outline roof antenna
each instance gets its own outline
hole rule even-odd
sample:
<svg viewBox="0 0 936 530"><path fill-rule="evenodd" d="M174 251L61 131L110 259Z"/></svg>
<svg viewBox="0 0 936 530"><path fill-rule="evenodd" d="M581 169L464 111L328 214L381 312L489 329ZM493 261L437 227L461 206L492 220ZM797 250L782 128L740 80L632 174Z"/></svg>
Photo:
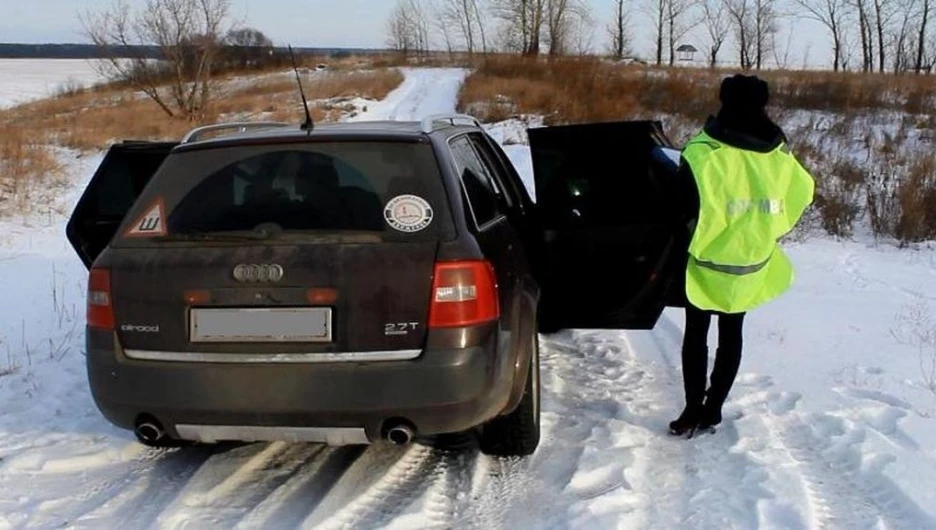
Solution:
<svg viewBox="0 0 936 530"><path fill-rule="evenodd" d="M290 44L288 47L300 92L304 108L306 121L302 124L301 129L306 131L310 131L314 128L314 124L310 112L308 104L300 77L294 53Z"/></svg>

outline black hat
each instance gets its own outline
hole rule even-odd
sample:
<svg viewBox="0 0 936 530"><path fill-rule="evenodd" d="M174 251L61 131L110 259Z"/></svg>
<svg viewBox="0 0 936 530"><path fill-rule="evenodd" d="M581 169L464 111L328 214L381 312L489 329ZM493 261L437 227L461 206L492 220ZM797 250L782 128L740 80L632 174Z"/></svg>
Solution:
<svg viewBox="0 0 936 530"><path fill-rule="evenodd" d="M737 74L722 81L719 97L723 107L751 110L763 110L769 100L769 88L766 82L756 76L748 76Z"/></svg>

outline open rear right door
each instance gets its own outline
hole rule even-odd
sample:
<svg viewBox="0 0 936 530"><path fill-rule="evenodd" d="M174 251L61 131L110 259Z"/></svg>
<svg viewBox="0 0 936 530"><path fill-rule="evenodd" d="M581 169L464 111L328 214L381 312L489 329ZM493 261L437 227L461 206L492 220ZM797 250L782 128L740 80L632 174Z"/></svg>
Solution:
<svg viewBox="0 0 936 530"><path fill-rule="evenodd" d="M615 122L536 128L528 130L535 176L538 224L541 231L536 266L542 291L540 310L541 329L548 331L564 328L613 329L649 329L654 326L668 300L685 249L680 241L680 227L673 214L676 162L661 156L671 145L658 122Z"/></svg>
<svg viewBox="0 0 936 530"><path fill-rule="evenodd" d="M170 152L178 144L157 142L127 142L114 145L110 148L75 208L66 228L66 234L75 251L86 267L90 268L96 258L107 246L121 224L125 216Z"/></svg>

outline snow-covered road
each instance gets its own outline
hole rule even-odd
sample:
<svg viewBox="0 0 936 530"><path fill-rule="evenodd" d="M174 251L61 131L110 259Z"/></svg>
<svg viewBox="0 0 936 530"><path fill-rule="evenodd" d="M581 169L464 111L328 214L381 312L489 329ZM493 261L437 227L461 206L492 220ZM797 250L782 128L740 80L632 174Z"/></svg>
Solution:
<svg viewBox="0 0 936 530"><path fill-rule="evenodd" d="M100 158L70 159L76 180L57 215L0 222L0 279L0 375L0 410L0 530L24 528L433 528L524 529L561 528L825 529L936 529L936 435L932 426L936 403L919 380L917 349L895 343L889 333L893 317L906 303L936 298L936 250L907 251L817 240L792 246L801 275L796 288L782 301L750 318L745 363L729 404L726 423L716 434L687 441L666 436L665 427L682 406L680 367L681 313L670 310L651 332L568 331L542 338L543 434L540 450L530 459L491 459L472 450L448 453L419 446L326 447L306 444L233 444L161 451L140 447L129 433L112 427L100 416L89 395L81 356L85 272L65 242L62 227L71 207ZM463 70L407 70L406 82L383 103L370 106L366 119L418 119L428 114L453 110ZM529 180L528 152L511 145L511 156Z"/></svg>

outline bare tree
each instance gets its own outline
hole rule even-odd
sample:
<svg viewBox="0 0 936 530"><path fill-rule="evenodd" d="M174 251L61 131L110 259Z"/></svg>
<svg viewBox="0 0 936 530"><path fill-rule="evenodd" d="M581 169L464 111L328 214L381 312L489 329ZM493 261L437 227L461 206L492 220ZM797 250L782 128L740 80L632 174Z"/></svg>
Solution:
<svg viewBox="0 0 936 530"><path fill-rule="evenodd" d="M894 0L871 0L873 9L873 27L877 38L878 66L878 71L884 73L886 66L888 47L885 40L885 36L889 33L892 20L895 13L894 4Z"/></svg>
<svg viewBox="0 0 936 530"><path fill-rule="evenodd" d="M543 34L546 23L546 11L548 0L491 0L492 14L502 22L502 37L505 48L519 51L525 55L535 56L540 53Z"/></svg>
<svg viewBox="0 0 936 530"><path fill-rule="evenodd" d="M752 0L725 0L725 5L734 30L737 41L741 69L748 70L753 66L753 58L755 50L756 34L756 27L754 23Z"/></svg>
<svg viewBox="0 0 936 530"><path fill-rule="evenodd" d="M868 0L854 0L853 6L856 10L858 17L860 36L862 51L862 72L870 72L874 70L874 39L872 27L872 16L870 11L871 7Z"/></svg>
<svg viewBox="0 0 936 530"><path fill-rule="evenodd" d="M795 27L790 25L783 43L782 52L780 46L777 45L776 32L772 37L771 49L773 54L774 62L777 68L784 70L788 69L791 61L792 45L795 39Z"/></svg>
<svg viewBox="0 0 936 530"><path fill-rule="evenodd" d="M668 40L669 62L669 66L675 65L676 51L678 44L683 38L688 33L702 22L702 18L695 12L696 0L668 0L666 8L666 25Z"/></svg>
<svg viewBox="0 0 936 530"><path fill-rule="evenodd" d="M778 30L777 21L778 15L775 4L777 0L753 0L754 14L754 25L755 47L754 65L757 70L761 69L766 55L771 51L775 35Z"/></svg>
<svg viewBox="0 0 936 530"><path fill-rule="evenodd" d="M421 0L398 0L398 1L388 20L388 44L394 49L404 54L423 54L429 50L430 42L430 27L427 9Z"/></svg>
<svg viewBox="0 0 936 530"><path fill-rule="evenodd" d="M892 66L894 74L897 74L908 69L913 62L912 56L913 54L911 43L912 24L911 20L918 15L915 0L907 0L899 7L900 18L892 31L891 40L892 44L893 58Z"/></svg>
<svg viewBox="0 0 936 530"><path fill-rule="evenodd" d="M243 69L268 64L274 59L274 44L263 32L253 28L242 28L229 31L224 40L226 47L224 51L227 66Z"/></svg>
<svg viewBox="0 0 936 530"><path fill-rule="evenodd" d="M585 40L590 41L590 27L592 23L591 13L587 3L583 0L547 0L546 7L546 25L550 56L566 55L574 47L576 52L581 52ZM585 48L591 46L586 44Z"/></svg>
<svg viewBox="0 0 936 530"><path fill-rule="evenodd" d="M658 66L662 65L666 33L666 19L669 8L669 2L672 0L645 0L644 9L651 18L653 26L655 46L655 64Z"/></svg>
<svg viewBox="0 0 936 530"><path fill-rule="evenodd" d="M440 24L443 28L453 28L461 38L465 48L470 55L478 51L487 52L487 44L482 11L477 0L443 0L440 17Z"/></svg>
<svg viewBox="0 0 936 530"><path fill-rule="evenodd" d="M709 64L711 68L716 68L718 60L718 55L728 35L731 22L726 4L723 0L706 0L702 5L703 11L703 21L709 40Z"/></svg>
<svg viewBox="0 0 936 530"><path fill-rule="evenodd" d="M575 11L572 26L567 33L567 37L570 49L577 55L582 56L590 54L593 50L596 21L588 4L582 1L579 7Z"/></svg>
<svg viewBox="0 0 936 530"><path fill-rule="evenodd" d="M547 0L547 23L549 46L549 56L565 55L568 42L567 39L567 33L570 28L569 14L570 6L570 0Z"/></svg>
<svg viewBox="0 0 936 530"><path fill-rule="evenodd" d="M914 69L915 73L920 74L924 67L924 61L929 17L932 11L932 0L922 0L919 16L920 22L917 31L916 54L914 64Z"/></svg>
<svg viewBox="0 0 936 530"><path fill-rule="evenodd" d="M486 24L485 10L483 4L480 3L485 0L470 0L475 13L476 22L481 39L482 52L486 54L489 51Z"/></svg>
<svg viewBox="0 0 936 530"><path fill-rule="evenodd" d="M447 19L444 5L440 6L436 4L433 4L433 15L434 26L438 35L440 35L444 44L446 51L451 55L455 49L451 27L450 20Z"/></svg>
<svg viewBox="0 0 936 530"><path fill-rule="evenodd" d="M847 18L850 14L851 6L848 0L795 0L798 7L802 8L802 15L820 23L829 31L833 50L833 70L837 72L842 65L843 57L844 34Z"/></svg>
<svg viewBox="0 0 936 530"><path fill-rule="evenodd" d="M211 79L220 52L222 37L232 29L228 25L231 0L149 0L138 10L134 10L123 0L118 0L113 6L98 13L89 12L80 16L86 36L101 50L104 61L98 66L106 76L127 81L136 89L146 93L168 116L195 119L207 106L213 94ZM154 62L141 53L133 55L134 46L156 46L161 61ZM118 57L117 48L131 53L132 57Z"/></svg>
<svg viewBox="0 0 936 530"><path fill-rule="evenodd" d="M608 26L608 31L610 38L610 53L615 59L620 60L631 53L632 38L631 14L627 6L626 0L615 0L614 5L614 17L612 21Z"/></svg>

